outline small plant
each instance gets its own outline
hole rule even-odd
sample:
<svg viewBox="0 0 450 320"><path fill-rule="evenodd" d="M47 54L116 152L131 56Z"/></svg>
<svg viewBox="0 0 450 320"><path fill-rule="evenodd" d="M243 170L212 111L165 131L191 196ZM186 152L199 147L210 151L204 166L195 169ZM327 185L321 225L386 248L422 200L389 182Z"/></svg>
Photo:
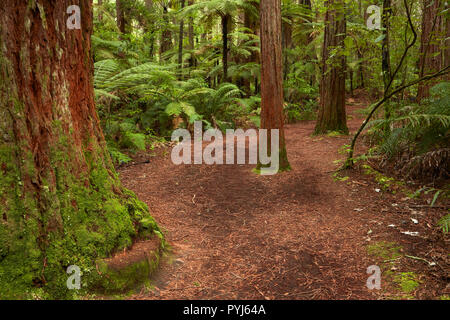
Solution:
<svg viewBox="0 0 450 320"><path fill-rule="evenodd" d="M439 223L438 223L439 225L442 229L444 233L448 233L449 232L450 224L450 214L447 214L447 215L440 219Z"/></svg>

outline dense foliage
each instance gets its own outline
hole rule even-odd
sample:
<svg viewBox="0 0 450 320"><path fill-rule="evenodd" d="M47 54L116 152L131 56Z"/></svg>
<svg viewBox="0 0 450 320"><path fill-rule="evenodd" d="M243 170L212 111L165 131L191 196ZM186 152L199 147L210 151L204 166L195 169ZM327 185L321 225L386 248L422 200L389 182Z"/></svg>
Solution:
<svg viewBox="0 0 450 320"><path fill-rule="evenodd" d="M95 84L98 107L111 154L117 164L131 160L123 151L143 150L149 144L169 138L172 130L181 127L190 128L194 121L201 120L207 128L215 127L221 129L260 126L260 64L258 0L199 0L179 1L121 0L122 24L117 23L116 1L104 1L94 9L95 33L93 40L95 63ZM373 0L345 1L346 31L344 45L330 48L330 54L326 61L322 61L322 48L324 40L326 1L282 0L282 35L284 67L283 72L286 122L290 123L303 120L314 120L319 106L319 91L323 63L333 66L341 55L346 58L346 96L357 94L367 95L373 100L379 99L394 89L415 81L424 75L425 64L421 62L424 41L417 41L425 27L423 1L387 1ZM397 170L410 178L449 179L449 98L450 84L441 77L439 81L433 80L425 84L432 89L428 98L417 100L418 85L410 86L393 96L375 115L375 120L369 124L369 140L372 144L371 154L381 157L384 164L393 163ZM427 46L440 45L444 56L448 57L448 34L443 34L440 30L434 30ZM382 9L382 24L380 28L368 28L371 12L366 10L373 4ZM442 7L436 16L434 26L438 18L448 21L449 11ZM385 81L392 77L391 87L387 88ZM390 8L382 8L385 3L391 3Z"/></svg>

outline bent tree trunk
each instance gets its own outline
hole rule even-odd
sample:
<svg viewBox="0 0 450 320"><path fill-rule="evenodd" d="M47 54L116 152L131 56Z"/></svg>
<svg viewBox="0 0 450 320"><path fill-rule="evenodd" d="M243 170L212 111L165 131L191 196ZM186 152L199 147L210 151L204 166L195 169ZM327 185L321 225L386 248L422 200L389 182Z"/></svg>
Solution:
<svg viewBox="0 0 450 320"><path fill-rule="evenodd" d="M270 141L271 129L279 129L279 151L280 155L279 160L279 171L290 170L290 165L288 160L285 142L284 127L284 111L283 106L284 102L283 85L282 50L281 27L281 0L260 0L261 43L261 129L268 129L268 142L269 140L268 150L271 150Z"/></svg>
<svg viewBox="0 0 450 320"><path fill-rule="evenodd" d="M335 48L344 48L344 42L346 35L345 5L343 0L330 0L326 2L327 10L325 17L324 43L322 51L322 77L320 85L320 105L318 119L315 130L315 134L321 134L333 131L348 133L345 104L346 59L344 55L336 54L335 57L330 59L330 52Z"/></svg>
<svg viewBox="0 0 450 320"><path fill-rule="evenodd" d="M0 270L0 298L68 298L74 293L66 287L68 265L77 265L83 273L82 285L93 283L98 276L94 260L110 255L113 251L132 245L132 239L144 231L157 231L156 225L149 215L147 207L136 199L135 195L122 187L110 159L94 105L92 75L93 67L90 39L92 31L92 0L26 1L5 0L0 9ZM81 29L70 30L66 27L67 7L77 4L81 9Z"/></svg>

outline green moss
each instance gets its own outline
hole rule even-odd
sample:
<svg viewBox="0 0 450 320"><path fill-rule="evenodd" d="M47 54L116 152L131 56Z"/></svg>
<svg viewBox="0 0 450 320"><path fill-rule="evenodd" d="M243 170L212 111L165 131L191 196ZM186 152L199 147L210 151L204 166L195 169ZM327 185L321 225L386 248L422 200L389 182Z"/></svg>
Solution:
<svg viewBox="0 0 450 320"><path fill-rule="evenodd" d="M21 154L25 158L20 166L15 161L18 151L10 145L0 146L0 166L6 166L6 170L0 171L0 202L4 204L0 210L0 298L49 298L60 299L75 298L80 294L87 292L99 281L95 261L109 256L116 251L130 246L137 237L163 236L156 223L149 213L147 206L138 200L132 192L122 188L116 173L96 155L103 153L100 149L85 153L88 166L86 173L73 174L71 166L74 156L70 139L60 130L58 143L52 147L50 154L51 170L41 176L41 186L38 197L35 192L26 190L22 182L22 174L35 177L34 163L27 152ZM142 275L150 270L150 266L144 263L113 275L114 281L111 285L117 289L124 283L138 282L142 280ZM66 284L68 276L65 271L69 265L78 265L83 273L83 287L81 291L68 290ZM1 220L4 214L7 222ZM61 127L55 123L54 129ZM122 283L121 276L125 277Z"/></svg>
<svg viewBox="0 0 450 320"><path fill-rule="evenodd" d="M381 258L385 260L392 260L401 257L400 249L401 251L401 246L400 246L394 242L389 242L381 241L367 246L367 250L368 254Z"/></svg>
<svg viewBox="0 0 450 320"><path fill-rule="evenodd" d="M415 273L411 272L403 272L395 275L394 280L395 283L397 283L401 291L407 294L408 294L414 291L418 288L419 284L418 277Z"/></svg>
<svg viewBox="0 0 450 320"><path fill-rule="evenodd" d="M368 175L370 175L374 176L376 181L380 186L383 191L390 191L394 194L398 191L396 190L401 190L403 193L408 194L408 191L404 188L405 184L404 182L395 180L394 178L390 177L388 177L377 171L368 165L361 166L365 169L364 173Z"/></svg>
<svg viewBox="0 0 450 320"><path fill-rule="evenodd" d="M102 275L93 280L92 288L93 288L98 292L109 295L126 292L137 288L140 284L144 283L149 279L150 275L157 270L159 263L161 254L159 250L158 251L151 253L147 258L120 269L115 269L111 267L103 260L97 261L98 273Z"/></svg>
<svg viewBox="0 0 450 320"><path fill-rule="evenodd" d="M39 12L42 23L42 25L45 31L46 29L47 31L47 23L46 18L45 11L41 3L36 2L37 5L39 9Z"/></svg>
<svg viewBox="0 0 450 320"><path fill-rule="evenodd" d="M326 135L329 137L338 137L349 134L347 133L346 133L339 131L329 131Z"/></svg>

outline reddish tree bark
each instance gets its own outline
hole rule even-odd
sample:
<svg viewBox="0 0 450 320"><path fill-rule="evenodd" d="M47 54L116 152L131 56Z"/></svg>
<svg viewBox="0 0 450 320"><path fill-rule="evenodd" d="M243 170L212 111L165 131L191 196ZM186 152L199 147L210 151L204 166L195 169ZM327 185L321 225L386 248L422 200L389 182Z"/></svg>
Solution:
<svg viewBox="0 0 450 320"><path fill-rule="evenodd" d="M330 51L335 48L343 48L346 35L346 30L345 7L344 0L330 0L326 2L327 10L325 17L325 23L324 42L322 54L322 76L320 86L320 107L315 132L318 134L326 133L330 131L334 131L348 133L345 104L346 57L342 55L330 59Z"/></svg>
<svg viewBox="0 0 450 320"><path fill-rule="evenodd" d="M64 269L73 264L85 270L95 270L95 259L105 257L113 251L130 245L140 226L140 219L149 214L132 194L121 186L110 159L95 108L93 90L93 63L90 40L92 31L92 0L51 0L27 1L5 0L0 7L0 290L0 298L26 298L38 287L51 297L62 298L71 295L66 285L67 276ZM65 12L72 5L79 6L81 13L81 29L69 29L66 22L70 15ZM97 272L86 271L83 276L86 281Z"/></svg>
<svg viewBox="0 0 450 320"><path fill-rule="evenodd" d="M272 129L279 129L280 137L280 171L287 170L290 168L288 160L285 142L284 127L284 115L283 106L284 102L283 85L283 72L281 28L281 4L280 0L261 0L260 4L261 42L261 97L262 101L261 110L261 129L268 129L269 136ZM268 148L270 151L270 143Z"/></svg>

